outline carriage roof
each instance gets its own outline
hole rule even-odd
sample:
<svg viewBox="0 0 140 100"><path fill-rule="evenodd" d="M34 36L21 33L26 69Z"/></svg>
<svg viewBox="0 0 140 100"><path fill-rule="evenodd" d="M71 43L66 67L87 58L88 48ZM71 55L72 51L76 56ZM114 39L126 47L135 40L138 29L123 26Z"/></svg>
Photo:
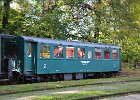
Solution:
<svg viewBox="0 0 140 100"><path fill-rule="evenodd" d="M78 42L74 41L60 40L51 39L45 38L35 37L25 36L21 36L25 41L36 42L40 43L53 44L61 45L76 46L90 47L94 47L107 48L113 48L120 49L120 46L107 44L92 43L88 42Z"/></svg>
<svg viewBox="0 0 140 100"><path fill-rule="evenodd" d="M14 35L4 34L0 34L0 38L11 38L16 37Z"/></svg>

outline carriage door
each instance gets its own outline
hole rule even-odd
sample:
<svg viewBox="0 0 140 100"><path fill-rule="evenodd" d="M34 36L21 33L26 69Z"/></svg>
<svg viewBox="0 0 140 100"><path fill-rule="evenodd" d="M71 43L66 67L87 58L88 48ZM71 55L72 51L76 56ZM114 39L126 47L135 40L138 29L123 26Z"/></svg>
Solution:
<svg viewBox="0 0 140 100"><path fill-rule="evenodd" d="M27 55L26 66L26 70L27 74L35 74L36 72L36 66L37 62L36 64L37 56L37 43L32 42L28 42L30 43L27 43Z"/></svg>

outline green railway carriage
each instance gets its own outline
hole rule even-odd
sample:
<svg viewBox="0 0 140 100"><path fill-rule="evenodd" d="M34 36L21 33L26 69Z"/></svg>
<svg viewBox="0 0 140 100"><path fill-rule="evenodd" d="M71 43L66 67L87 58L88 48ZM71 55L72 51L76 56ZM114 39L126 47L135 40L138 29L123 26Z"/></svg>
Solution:
<svg viewBox="0 0 140 100"><path fill-rule="evenodd" d="M110 74L119 72L121 69L121 56L120 47L115 45L98 44L94 43L88 43L78 42L59 40L48 39L35 37L21 36L14 36L11 38L5 38L3 36L3 40L7 40L7 42L5 42L5 51L1 57L2 60L5 55L8 59L8 63L7 65L9 69L12 68L11 72L13 73L14 71L14 74L10 74L7 70L7 76L10 77L14 78L18 76L24 81L24 79L33 81L34 80L41 81L45 81L51 79L63 80L88 78L93 76L104 75L110 73ZM1 64L0 69L2 69L3 64Z"/></svg>

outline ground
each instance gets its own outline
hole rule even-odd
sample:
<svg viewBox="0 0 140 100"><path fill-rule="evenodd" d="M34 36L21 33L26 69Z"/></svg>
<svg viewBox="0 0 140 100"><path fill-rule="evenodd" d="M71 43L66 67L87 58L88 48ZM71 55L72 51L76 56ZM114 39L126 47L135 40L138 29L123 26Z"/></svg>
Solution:
<svg viewBox="0 0 140 100"><path fill-rule="evenodd" d="M129 83L120 83L112 85L109 84L105 85L99 85L95 86L97 85L83 86L77 87L73 87L62 89L51 90L47 91L49 90L35 92L27 93L22 93L19 95L20 94L16 95L9 95L5 97L1 98L1 100L31 100L35 98L39 98L43 96L57 96L57 95L61 97L61 96L66 95L75 94L79 95L80 93L80 95L88 93L91 94L95 94L93 93L98 94L96 93L102 94L102 92L106 93L106 91L112 93L110 92L116 91L120 91L120 90L122 91L135 89L140 88L140 82L131 82ZM136 86L138 87L135 87Z"/></svg>
<svg viewBox="0 0 140 100"><path fill-rule="evenodd" d="M140 68L134 69L135 68L122 67L121 76L127 76L125 77L132 76L140 76Z"/></svg>
<svg viewBox="0 0 140 100"><path fill-rule="evenodd" d="M37 99L45 96L48 96L49 98L49 96L53 98L53 96L59 96L61 99L61 96L65 95L69 95L68 96L72 94L79 96L85 94L86 96L86 92L88 94L94 95L92 94L102 94L102 92L105 93L109 92L110 93L116 91L121 91L132 90L134 89L139 90L140 86L140 82L132 82L128 83L121 83L110 85L111 84L101 85L89 85L85 86L73 87L66 88L53 90L47 90L35 92L27 93L23 93L11 95L3 96L0 97L1 100L31 100L35 98L35 100L39 100ZM140 69L136 69L134 70L133 68L133 70L129 68L123 68L122 71L121 76L130 77L130 76L139 77L140 75ZM120 100L115 97L114 99L112 98L106 99L109 100ZM44 98L43 100L45 100Z"/></svg>

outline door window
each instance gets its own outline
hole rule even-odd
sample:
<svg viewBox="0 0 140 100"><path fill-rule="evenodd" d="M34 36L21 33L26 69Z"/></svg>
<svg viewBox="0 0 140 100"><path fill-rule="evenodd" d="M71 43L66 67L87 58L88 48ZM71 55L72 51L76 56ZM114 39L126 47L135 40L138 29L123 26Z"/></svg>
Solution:
<svg viewBox="0 0 140 100"><path fill-rule="evenodd" d="M31 43L28 43L28 54L27 52L28 56L28 57L32 57L32 52L31 54L32 50Z"/></svg>

